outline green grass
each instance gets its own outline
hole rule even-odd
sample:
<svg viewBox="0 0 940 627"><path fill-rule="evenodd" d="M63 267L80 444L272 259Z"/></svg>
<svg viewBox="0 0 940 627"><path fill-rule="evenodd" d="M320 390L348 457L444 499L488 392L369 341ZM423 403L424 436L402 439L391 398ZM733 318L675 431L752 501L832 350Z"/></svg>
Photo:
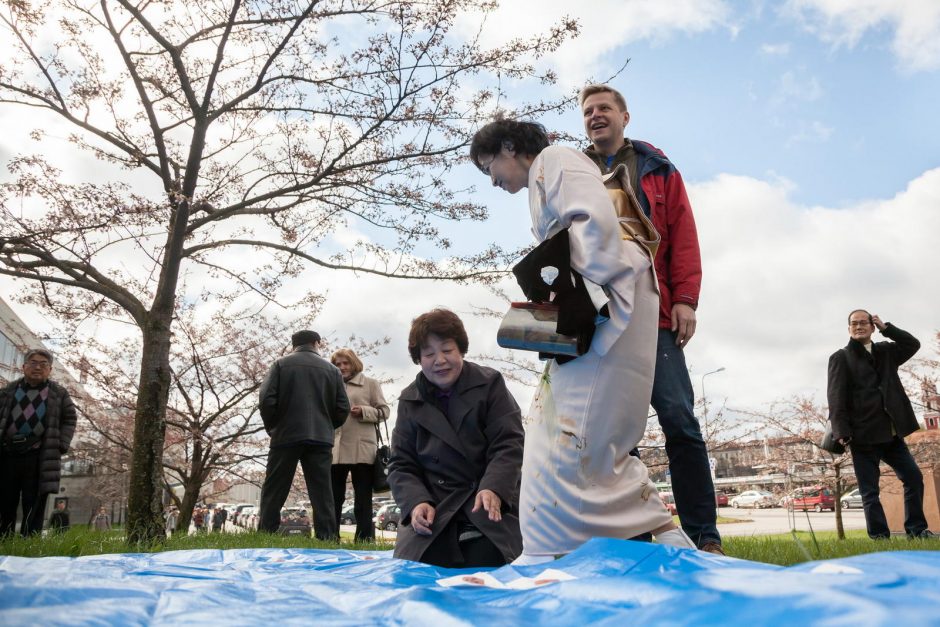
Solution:
<svg viewBox="0 0 940 627"><path fill-rule="evenodd" d="M869 538L864 530L846 531L846 539L840 541L836 536L836 531L816 532L815 536L809 532L794 532L786 534L743 537L727 537L723 539L723 546L727 555L742 559L786 566L810 561L842 558L862 554L887 551L926 550L940 551L940 540L910 540L903 536L889 539L876 541Z"/></svg>
<svg viewBox="0 0 940 627"><path fill-rule="evenodd" d="M347 536L340 542L322 542L310 537L273 535L255 532L243 533L217 533L188 536L177 535L161 543L148 547L127 545L120 530L108 532L96 532L84 527L74 527L66 533L29 538L14 536L0 540L0 554L31 557L66 556L201 549L286 548L323 549L385 550L393 548L390 543L355 544ZM724 539L725 552L731 557L785 566L811 561L839 558L874 552L913 550L940 550L940 540L910 540L900 537L884 541L870 540L863 530L846 531L846 540L838 540L834 532L817 532L814 537L810 532L744 537L728 537Z"/></svg>
<svg viewBox="0 0 940 627"><path fill-rule="evenodd" d="M24 538L18 535L0 539L0 554L30 557L95 555L100 554L206 549L289 548L324 549L386 550L394 547L389 543L353 543L350 538L338 542L323 542L311 537L296 535L275 535L257 532L235 533L215 533L186 536L178 534L160 543L148 546L128 544L124 539L122 530L113 530L109 532L98 532L82 526L72 528L64 534L49 534L44 537Z"/></svg>

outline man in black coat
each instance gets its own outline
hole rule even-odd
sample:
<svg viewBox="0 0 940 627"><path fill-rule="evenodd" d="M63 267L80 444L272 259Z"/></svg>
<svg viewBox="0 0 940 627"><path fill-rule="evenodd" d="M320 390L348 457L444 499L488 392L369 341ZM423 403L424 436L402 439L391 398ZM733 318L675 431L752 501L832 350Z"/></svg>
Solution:
<svg viewBox="0 0 940 627"><path fill-rule="evenodd" d="M338 538L331 484L332 449L334 441L334 430L344 423L351 409L340 370L317 353L320 337L315 331L299 331L292 336L293 352L274 363L260 389L260 411L265 429L271 438L265 478L261 493L259 530L276 533L280 524L280 512L288 496L298 461L302 466L309 497L312 504L315 536L320 539Z"/></svg>
<svg viewBox="0 0 940 627"><path fill-rule="evenodd" d="M77 421L76 409L66 389L50 379L53 357L47 349L31 349L24 356L23 377L0 390L0 535L10 534L15 527L17 507L22 504L23 517L20 531L23 536L41 532L47 495L58 492L61 473L61 456L68 451Z"/></svg>
<svg viewBox="0 0 940 627"><path fill-rule="evenodd" d="M851 447L853 463L862 499L868 534L873 539L889 538L890 533L879 495L880 461L892 467L904 487L905 519L904 525L907 535L912 538L931 538L937 536L928 530L923 508L924 485L922 475L903 438L920 428L898 374L898 368L915 354L920 346L919 341L908 333L863 310L855 310L849 314L849 344L830 356L828 371L828 400L833 439ZM871 339L875 328L892 341L873 343Z"/></svg>

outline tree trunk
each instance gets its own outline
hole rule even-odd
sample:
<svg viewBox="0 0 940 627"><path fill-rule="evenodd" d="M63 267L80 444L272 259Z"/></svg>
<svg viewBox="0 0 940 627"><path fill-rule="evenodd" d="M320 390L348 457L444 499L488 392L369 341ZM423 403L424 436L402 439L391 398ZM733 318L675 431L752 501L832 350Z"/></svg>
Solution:
<svg viewBox="0 0 940 627"><path fill-rule="evenodd" d="M194 480L190 477L188 481L184 482L184 493L181 506L178 529L188 529L192 519L193 512L198 501L201 488L201 484L198 480ZM184 522L186 527L181 527Z"/></svg>
<svg viewBox="0 0 940 627"><path fill-rule="evenodd" d="M130 543L148 543L165 537L165 529L162 515L163 505L162 493L163 489L163 451L166 426L165 417L171 379L169 362L170 342L170 317L165 320L152 318L143 330L143 347L135 423L132 463L128 507L127 538Z"/></svg>

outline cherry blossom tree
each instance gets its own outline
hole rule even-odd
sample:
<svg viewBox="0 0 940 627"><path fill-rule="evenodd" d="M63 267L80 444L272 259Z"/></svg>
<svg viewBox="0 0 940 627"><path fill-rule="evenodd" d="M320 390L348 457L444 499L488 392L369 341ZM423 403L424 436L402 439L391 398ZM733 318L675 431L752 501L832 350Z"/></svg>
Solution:
<svg viewBox="0 0 940 627"><path fill-rule="evenodd" d="M175 384L171 356L182 341L174 315L180 303L202 302L221 310L251 302L257 314L273 304L310 309L319 296L313 292L285 296L283 288L303 272L341 270L426 280L493 281L517 253L481 242L475 251L452 252L449 223L486 219L485 209L448 184L448 176L463 158L470 133L498 108L530 118L571 104L571 97L527 104L506 98L507 85L554 82L553 73L538 70L538 59L578 32L576 23L565 19L543 34L487 48L456 27L462 14L493 9L493 4L466 0L209 0L205 2L122 0L111 2L4 0L0 12L6 51L0 67L0 107L28 112L34 142L8 162L9 176L0 188L0 273L27 281L24 298L49 308L72 330L91 316L134 325L141 341L135 398L127 403L135 415L128 523L129 540L144 543L162 536L161 499L166 429L175 418L167 403ZM73 149L85 157L81 167L61 168L58 162Z"/></svg>

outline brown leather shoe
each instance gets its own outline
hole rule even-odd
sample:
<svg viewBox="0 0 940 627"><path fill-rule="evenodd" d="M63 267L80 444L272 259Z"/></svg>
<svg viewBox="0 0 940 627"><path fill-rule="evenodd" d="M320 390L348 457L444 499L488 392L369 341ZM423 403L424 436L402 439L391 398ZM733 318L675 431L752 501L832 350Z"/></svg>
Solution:
<svg viewBox="0 0 940 627"><path fill-rule="evenodd" d="M720 543L714 542L709 542L701 546L699 550L722 556L726 555Z"/></svg>

